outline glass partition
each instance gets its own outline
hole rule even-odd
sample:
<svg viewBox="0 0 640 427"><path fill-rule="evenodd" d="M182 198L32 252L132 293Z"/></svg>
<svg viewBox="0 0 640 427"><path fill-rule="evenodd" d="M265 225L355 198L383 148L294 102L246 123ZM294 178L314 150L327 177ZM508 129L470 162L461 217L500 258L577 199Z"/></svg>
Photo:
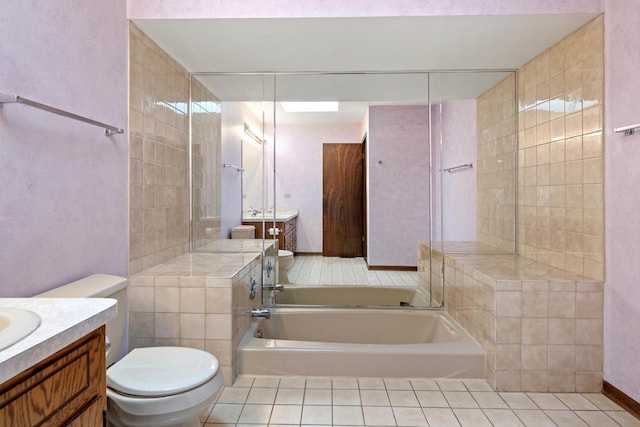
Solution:
<svg viewBox="0 0 640 427"><path fill-rule="evenodd" d="M192 77L191 153L192 169L192 244L195 251L229 252L230 246L245 251L257 246L265 255L264 272L265 304L410 307L423 308L444 307L446 298L444 254L451 252L514 251L516 243L516 105L514 72L471 72L250 74L199 74ZM233 228L242 224L255 226L255 244L229 245ZM282 256L277 262L277 249L292 251L294 258ZM293 265L278 270L283 261Z"/></svg>

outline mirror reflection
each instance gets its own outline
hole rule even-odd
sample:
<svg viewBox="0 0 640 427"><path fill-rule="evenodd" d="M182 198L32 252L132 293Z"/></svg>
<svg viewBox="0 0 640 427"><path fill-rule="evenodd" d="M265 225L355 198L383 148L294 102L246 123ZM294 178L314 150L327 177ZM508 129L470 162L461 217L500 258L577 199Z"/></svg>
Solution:
<svg viewBox="0 0 640 427"><path fill-rule="evenodd" d="M193 127L193 233L195 250L215 251L221 240L233 238L244 248L277 241L279 270L274 280L285 289L271 292L265 302L279 304L414 307L442 307L446 296L443 280L442 252L476 251L482 243L511 253L515 247L515 80L512 72L427 72L416 73L278 74L203 74L193 76L192 91L201 85L214 97L209 105L196 95L193 99L216 111L217 123ZM484 177L499 169L501 182L486 182ZM220 138L219 150L208 148L207 141L216 139ZM193 107L192 125L199 122L199 105Z"/></svg>

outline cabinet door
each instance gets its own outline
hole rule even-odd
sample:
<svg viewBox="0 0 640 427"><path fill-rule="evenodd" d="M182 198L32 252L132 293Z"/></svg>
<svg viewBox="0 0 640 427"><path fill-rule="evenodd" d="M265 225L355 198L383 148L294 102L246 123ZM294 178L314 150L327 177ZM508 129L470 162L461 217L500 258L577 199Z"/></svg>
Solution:
<svg viewBox="0 0 640 427"><path fill-rule="evenodd" d="M95 403L104 410L106 406L106 379L104 326L88 335L0 386L0 427L56 426L65 425ZM86 423L87 426L102 425L102 416L100 411L95 423Z"/></svg>
<svg viewBox="0 0 640 427"><path fill-rule="evenodd" d="M103 407L103 398L97 399L67 424L65 426L72 427L103 426L103 422L103 418L105 415Z"/></svg>

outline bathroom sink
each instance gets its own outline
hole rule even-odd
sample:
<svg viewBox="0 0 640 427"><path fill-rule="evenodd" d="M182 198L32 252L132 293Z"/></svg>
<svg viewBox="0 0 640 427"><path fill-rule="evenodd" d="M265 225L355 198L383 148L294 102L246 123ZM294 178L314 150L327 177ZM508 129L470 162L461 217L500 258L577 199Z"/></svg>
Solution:
<svg viewBox="0 0 640 427"><path fill-rule="evenodd" d="M6 307L0 307L0 351L18 342L27 336L36 329L37 329L41 322L41 319L39 315L31 311L23 309Z"/></svg>

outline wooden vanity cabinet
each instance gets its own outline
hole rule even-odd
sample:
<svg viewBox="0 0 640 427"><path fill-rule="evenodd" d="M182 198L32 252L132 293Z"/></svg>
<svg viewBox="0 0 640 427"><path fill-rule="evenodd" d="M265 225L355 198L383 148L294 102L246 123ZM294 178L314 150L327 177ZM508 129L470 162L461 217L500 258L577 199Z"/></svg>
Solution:
<svg viewBox="0 0 640 427"><path fill-rule="evenodd" d="M105 327L102 326L29 369L0 385L0 427L67 426L103 426L106 408Z"/></svg>
<svg viewBox="0 0 640 427"><path fill-rule="evenodd" d="M277 236L269 233L269 230L273 228L273 222L269 221L264 224L268 232L264 234L266 238L277 238L278 242L278 248L290 251L294 253L296 252L297 240L296 223L298 218L294 217L286 221L276 221L276 228L278 229ZM243 225L252 225L256 227L255 237L260 240L263 236L263 225L262 222L243 221Z"/></svg>

